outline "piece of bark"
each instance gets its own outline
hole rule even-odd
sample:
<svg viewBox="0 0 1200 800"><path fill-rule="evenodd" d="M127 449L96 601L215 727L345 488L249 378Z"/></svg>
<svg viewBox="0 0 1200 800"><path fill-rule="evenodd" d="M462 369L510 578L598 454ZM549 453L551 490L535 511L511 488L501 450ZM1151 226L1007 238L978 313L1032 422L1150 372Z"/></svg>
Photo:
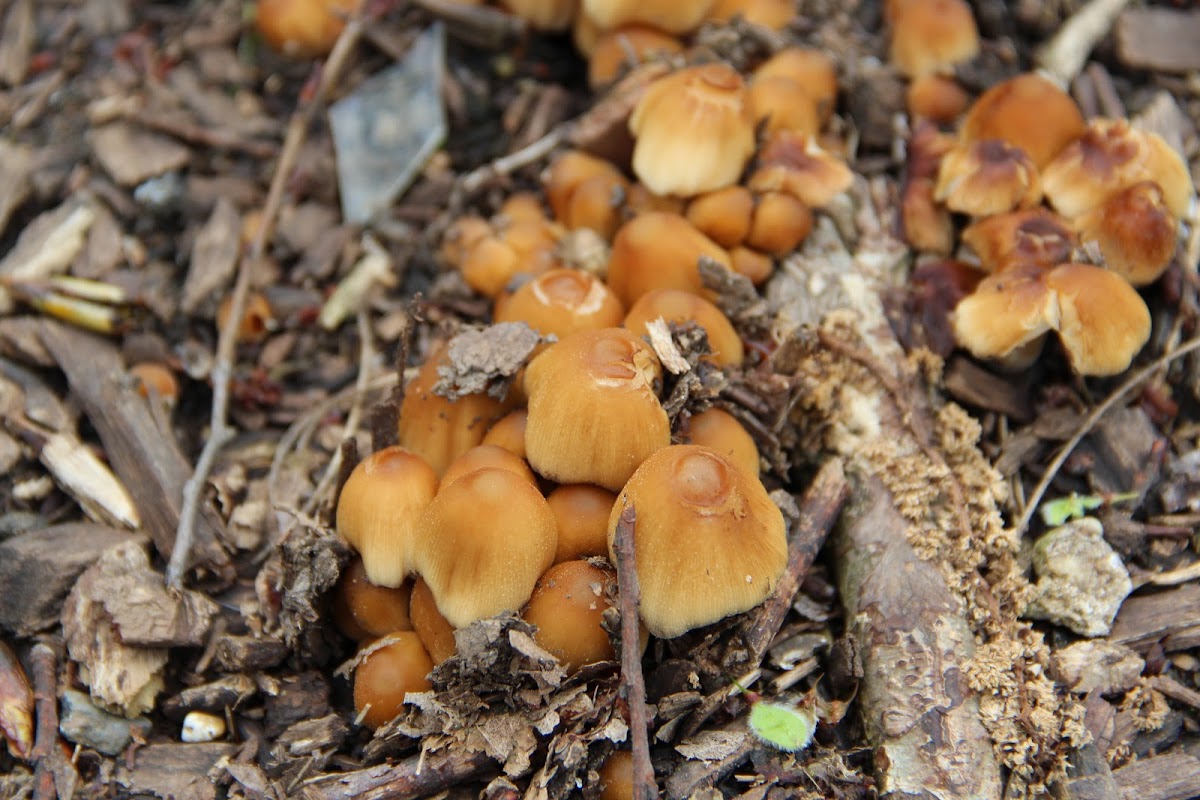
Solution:
<svg viewBox="0 0 1200 800"><path fill-rule="evenodd" d="M249 636L226 636L221 639L216 650L216 663L223 671L232 672L256 671L276 667L287 658L289 651L285 644L278 639Z"/></svg>
<svg viewBox="0 0 1200 800"><path fill-rule="evenodd" d="M935 425L924 382L905 369L905 357L887 321L880 297L899 273L894 267L908 250L889 234L894 204L879 182L851 190L859 206L855 219L859 227L853 251L832 220L820 218L801 251L785 261L767 288L768 299L778 310L777 329L797 328L796 341L804 342L803 325L818 325L833 313L862 342L839 352L833 334L818 341L835 360L870 360L823 378L848 394L835 393L823 410L823 424L838 432L826 443L844 459L851 493L831 542L849 631L863 670L857 698L868 744L873 748L876 785L882 797L928 796L1000 798L1002 790L1000 763L980 716L979 697L968 687L964 669L975 647L964 600L952 591L932 552L922 562L910 541L910 523L881 479L884 469L924 470L924 483L933 483L939 471L952 472L933 444ZM944 502L966 512L953 498L956 477L943 484ZM984 507L993 501L982 492L972 500ZM956 525L953 513L930 525ZM787 345L775 354L779 360L787 359ZM860 367L871 377L852 379ZM946 532L936 531L953 541L958 530ZM909 475L907 481L921 482L919 475Z"/></svg>
<svg viewBox="0 0 1200 800"><path fill-rule="evenodd" d="M211 215L197 234L193 246L186 280L184 284L180 308L184 313L193 314L202 303L221 289L231 285L241 247L241 219L233 203L222 196L217 202Z"/></svg>
<svg viewBox="0 0 1200 800"><path fill-rule="evenodd" d="M208 683L188 688L169 698L162 705L163 713L174 719L181 719L189 712L195 710L211 713L220 713L227 709L235 709L257 694L258 688L255 682L249 677L243 674L236 674Z"/></svg>
<svg viewBox="0 0 1200 800"><path fill-rule="evenodd" d="M1161 472L1162 460L1154 455L1164 438L1141 406L1115 408L1103 415L1093 431L1077 448L1075 457L1090 456L1088 475L1089 487L1096 493L1140 492L1157 483Z"/></svg>
<svg viewBox="0 0 1200 800"><path fill-rule="evenodd" d="M1114 643L1126 645L1141 652L1160 640L1168 653L1200 646L1200 584L1190 583L1173 589L1130 597L1124 603L1114 622L1109 639Z"/></svg>
<svg viewBox="0 0 1200 800"><path fill-rule="evenodd" d="M1200 759L1185 753L1170 753L1136 761L1115 771L1113 776L1125 800L1187 800L1200 796Z"/></svg>
<svg viewBox="0 0 1200 800"><path fill-rule="evenodd" d="M875 745L880 793L886 797L916 796L925 791L956 797L1000 797L1002 783L989 739L981 723L977 696L967 687L962 665L974 651L974 638L965 619L965 609L933 564L919 560L907 539L908 523L895 508L894 500L877 477L851 473L852 491L833 542L840 574L840 588L864 670L859 696L867 739Z"/></svg>
<svg viewBox="0 0 1200 800"><path fill-rule="evenodd" d="M167 647L140 647L126 643L118 619L139 632L171 631L181 603L158 607L164 593L161 575L150 570L147 554L141 543L127 542L110 549L82 574L62 606L63 635L70 657L79 665L80 675L95 700L126 716L136 716L152 709L163 684L162 672L168 657ZM145 591L151 583L161 594Z"/></svg>
<svg viewBox="0 0 1200 800"><path fill-rule="evenodd" d="M44 322L39 336L66 376L74 397L80 404L100 437L105 453L115 472L131 493L146 531L163 557L170 559L179 518L183 485L191 476L192 468L181 452L172 432L161 428L148 403L139 395L132 381L121 380L126 368L116 348L103 339L48 320ZM218 532L223 525L217 512L206 502L198 515L192 563L208 568L224 579L231 576L230 557L220 543L223 538Z"/></svg>
<svg viewBox="0 0 1200 800"><path fill-rule="evenodd" d="M0 236L4 233L11 215L27 198L31 189L29 177L33 167L32 151L28 146L5 138L0 138Z"/></svg>
<svg viewBox="0 0 1200 800"><path fill-rule="evenodd" d="M1101 753L1095 744L1088 744L1076 751L1072 756L1067 778L1060 785L1063 800L1122 800L1121 790Z"/></svg>
<svg viewBox="0 0 1200 800"><path fill-rule="evenodd" d="M94 155L106 172L118 183L124 186L134 186L146 180L183 167L190 160L191 150L169 138L124 121L117 121L91 131L90 142Z"/></svg>
<svg viewBox="0 0 1200 800"><path fill-rule="evenodd" d="M0 82L12 87L18 86L23 80L26 74L37 36L33 0L17 0L9 6L3 18L2 27L0 31Z"/></svg>
<svg viewBox="0 0 1200 800"><path fill-rule="evenodd" d="M1200 11L1174 9L1162 7L1142 7L1125 10L1114 25L1118 59L1132 68L1178 73L1200 70L1200 16Z"/></svg>
<svg viewBox="0 0 1200 800"><path fill-rule="evenodd" d="M498 772L498 764L484 753L456 750L426 753L408 758L395 764L384 764L351 772L324 776L296 790L293 795L304 800L381 800L406 800L434 795L456 785Z"/></svg>
<svg viewBox="0 0 1200 800"><path fill-rule="evenodd" d="M27 637L57 624L63 600L81 573L107 550L122 543L144 541L143 537L132 532L91 523L82 522L65 524L18 535L0 543L0 585L5 589L0 594L0 627L17 635Z"/></svg>
<svg viewBox="0 0 1200 800"><path fill-rule="evenodd" d="M217 786L209 777L209 773L219 760L232 756L236 749L235 745L223 743L181 744L170 743L150 745L139 749L129 762L121 761L117 763L116 782L128 795L137 796L153 795L164 800L217 800Z"/></svg>
<svg viewBox="0 0 1200 800"><path fill-rule="evenodd" d="M277 691L270 693L265 702L266 718L264 732L268 738L273 739L298 722L319 717L329 713L330 686L321 672L309 671L282 680Z"/></svg>
<svg viewBox="0 0 1200 800"><path fill-rule="evenodd" d="M298 758L308 756L321 751L331 752L338 749L350 733L350 727L340 714L327 714L320 717L300 721L292 725L279 735L275 742L277 755Z"/></svg>
<svg viewBox="0 0 1200 800"><path fill-rule="evenodd" d="M92 203L76 198L69 198L57 207L40 214L22 229L16 243L0 261L0 276L18 281L41 279L64 272L81 251L86 240L86 235L95 217ZM11 312L16 305L9 291L0 284L0 313Z"/></svg>
<svg viewBox="0 0 1200 800"><path fill-rule="evenodd" d="M957 354L948 360L944 374L943 385L947 394L961 402L975 407L1002 413L1019 422L1026 422L1032 418L1030 383L1028 376L1000 376L988 371L972 360Z"/></svg>

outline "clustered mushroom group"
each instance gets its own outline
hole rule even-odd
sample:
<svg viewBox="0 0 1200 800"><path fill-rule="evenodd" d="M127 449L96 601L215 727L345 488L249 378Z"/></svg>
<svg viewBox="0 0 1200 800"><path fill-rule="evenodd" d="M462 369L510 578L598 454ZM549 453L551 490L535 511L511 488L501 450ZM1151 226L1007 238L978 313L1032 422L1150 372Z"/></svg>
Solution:
<svg viewBox="0 0 1200 800"><path fill-rule="evenodd" d="M1048 332L1056 332L1073 369L1081 375L1111 375L1124 371L1150 336L1150 313L1136 289L1157 281L1170 264L1176 250L1180 225L1194 193L1190 174L1182 156L1157 134L1138 129L1123 119L1085 119L1071 97L1046 78L1034 73L1019 74L988 89L967 109L964 95L951 78L954 67L978 53L978 35L968 6L961 0L901 0L887 4L893 28L893 59L912 80L908 99L914 125L902 211L907 240L917 250L948 257L956 246L955 213L970 218L960 237L972 264L981 271L974 290L955 307L953 323L957 342L977 357L997 360L1011 368L1024 368L1038 357ZM942 44L931 57L917 58L903 41L919 25ZM956 134L943 133L937 126L957 123ZM928 17L925 7L940 7L940 14Z"/></svg>
<svg viewBox="0 0 1200 800"><path fill-rule="evenodd" d="M708 369L738 369L748 357L741 337L700 275L703 262L760 285L810 231L813 212L850 187L853 175L821 132L835 105L837 86L833 62L815 50L788 47L763 62L748 79L724 61L679 66L647 84L627 123L633 145L628 166L577 149L562 152L543 174L543 192L511 195L492 218L462 216L446 235L438 255L472 289L492 301L492 321L527 324L545 339L503 400L484 393L448 397L438 392L439 377L449 367L449 348L434 349L405 388L395 445L372 453L354 468L339 497L336 528L361 557L337 590L338 625L365 644L356 663L355 699L364 723L377 727L397 714L406 692L426 689L429 669L455 653L454 630L499 613L517 612L536 627L536 640L569 671L615 657L601 618L615 598L613 542L622 510L636 509L632 551L641 588L638 616L647 633L667 639L755 607L770 595L787 564L784 518L760 480L757 444L733 414L716 406L680 415L674 427L663 404L664 368L646 335L656 322L697 324L706 337ZM607 3L597 20L621 37L651 32L656 5ZM671 23L654 35L685 35L705 18L702 12L686 25Z"/></svg>

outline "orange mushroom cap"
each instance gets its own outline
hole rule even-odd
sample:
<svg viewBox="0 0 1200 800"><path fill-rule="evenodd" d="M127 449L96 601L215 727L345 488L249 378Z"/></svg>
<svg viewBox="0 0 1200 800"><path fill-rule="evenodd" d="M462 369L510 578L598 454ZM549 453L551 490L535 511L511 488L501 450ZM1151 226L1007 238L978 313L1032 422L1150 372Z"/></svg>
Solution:
<svg viewBox="0 0 1200 800"><path fill-rule="evenodd" d="M1085 122L1074 100L1050 81L1034 73L1023 73L993 86L977 99L963 120L959 137L968 142L990 139L999 139L1026 152L1040 171L1069 144L1084 133Z"/></svg>
<svg viewBox="0 0 1200 800"><path fill-rule="evenodd" d="M891 3L891 37L890 60L902 74L914 78L929 74L949 72L958 64L971 60L979 53L979 35L970 6L963 0L901 0Z"/></svg>
<svg viewBox="0 0 1200 800"><path fill-rule="evenodd" d="M953 211L980 217L1036 206L1042 199L1042 184L1036 166L1025 152L996 139L988 139L954 147L942 159L934 196Z"/></svg>

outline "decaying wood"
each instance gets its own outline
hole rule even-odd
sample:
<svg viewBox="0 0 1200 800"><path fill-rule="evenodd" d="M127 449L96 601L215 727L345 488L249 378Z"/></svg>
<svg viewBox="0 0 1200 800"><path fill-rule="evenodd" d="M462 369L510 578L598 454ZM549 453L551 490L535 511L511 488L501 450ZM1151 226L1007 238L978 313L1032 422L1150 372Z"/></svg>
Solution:
<svg viewBox="0 0 1200 800"><path fill-rule="evenodd" d="M1200 49L1195 44L1200 41L1200 11L1153 7L1146 7L1125 10L1118 19L1114 30L1118 56L1122 62L1134 68L1183 73L1200 70Z"/></svg>
<svg viewBox="0 0 1200 800"><path fill-rule="evenodd" d="M33 713L34 709L34 694L19 660L8 643L0 640L0 731L7 743L9 752L18 758L28 761L32 756L34 741Z"/></svg>
<svg viewBox="0 0 1200 800"><path fill-rule="evenodd" d="M498 770L497 763L483 752L435 752L411 757L395 764L384 764L355 771L322 777L297 789L295 795L303 800L379 800L386 798L405 800L433 795L459 783L479 779Z"/></svg>
<svg viewBox="0 0 1200 800"><path fill-rule="evenodd" d="M1113 775L1125 798L1135 798L1139 800L1184 800L1200 796L1200 759L1187 753L1179 752L1161 755L1136 761L1115 771Z"/></svg>
<svg viewBox="0 0 1200 800"><path fill-rule="evenodd" d="M919 382L901 378L905 358L888 326L879 297L896 275L895 266L904 247L887 236L888 225L873 215L888 201L857 189L860 231L853 253L830 220L821 219L798 256L784 263L783 270L768 289L768 296L783 318L797 324L817 324L833 313L843 318L862 344L846 343L846 352L830 351L844 359L856 347L878 373L875 384L859 386L844 402L824 410L833 431L827 444L844 458L851 492L833 541L849 631L863 670L858 699L867 739L875 750L875 777L882 797L929 796L1000 798L1002 790L1000 765L980 717L978 698L967 684L963 668L975 644L964 601L953 592L936 564L920 560L907 535L911 526L877 472L882 467L863 454L874 443L928 456L931 473L946 466L929 439L935 424L920 396ZM807 291L812 284L825 287L819 296ZM821 344L828 349L835 343L823 337ZM959 521L965 510L955 509Z"/></svg>
<svg viewBox="0 0 1200 800"><path fill-rule="evenodd" d="M6 587L0 594L0 627L27 637L50 627L58 621L62 602L80 574L109 548L125 542L141 539L140 534L91 523L68 523L12 537L0 544L0 586Z"/></svg>
<svg viewBox="0 0 1200 800"><path fill-rule="evenodd" d="M833 543L841 573L840 585L850 627L864 671L859 696L868 741L875 742L880 792L885 796L917 795L936 786L936 793L956 797L999 798L1001 790L1000 772L979 716L978 700L966 684L962 666L974 649L973 636L965 618L965 609L934 565L919 560L907 539L908 523L895 508L893 498L877 477L851 471L852 492Z"/></svg>
<svg viewBox="0 0 1200 800"><path fill-rule="evenodd" d="M131 381L123 380L126 370L117 348L98 337L49 321L44 321L39 336L66 375L73 394L96 429L110 463L132 495L146 530L161 555L170 557L179 518L183 486L192 472L171 431L160 428L147 402L139 394ZM205 507L198 528L197 562L220 575L227 575L230 568L229 555L220 543L218 534L224 524L213 508Z"/></svg>
<svg viewBox="0 0 1200 800"><path fill-rule="evenodd" d="M30 660L37 714L37 725L32 756L36 766L33 800L52 800L57 797L70 798L74 792L78 777L74 767L67 759L59 746L58 731L57 694L58 684L56 655L50 647L44 644L36 644L31 651Z"/></svg>
<svg viewBox="0 0 1200 800"><path fill-rule="evenodd" d="M1169 590L1132 596L1124 602L1113 625L1110 641L1126 645L1136 650L1143 650L1160 640L1165 649L1172 652L1200 646L1200 584L1190 583Z"/></svg>

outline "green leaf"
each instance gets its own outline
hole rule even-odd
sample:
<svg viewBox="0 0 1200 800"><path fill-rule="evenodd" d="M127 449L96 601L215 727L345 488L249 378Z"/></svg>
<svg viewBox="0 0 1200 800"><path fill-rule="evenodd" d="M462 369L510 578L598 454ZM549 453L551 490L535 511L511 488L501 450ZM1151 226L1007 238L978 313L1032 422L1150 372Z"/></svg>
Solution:
<svg viewBox="0 0 1200 800"><path fill-rule="evenodd" d="M760 701L752 705L749 717L749 726L752 733L762 742L785 752L796 752L804 749L811 743L815 728L815 714L811 708L798 708L785 704Z"/></svg>
<svg viewBox="0 0 1200 800"><path fill-rule="evenodd" d="M1076 493L1051 501L1042 504L1039 511L1046 525L1053 527L1062 525L1069 520L1082 517L1089 511L1118 502L1133 500L1140 496L1136 491L1131 493L1095 495L1080 495Z"/></svg>

